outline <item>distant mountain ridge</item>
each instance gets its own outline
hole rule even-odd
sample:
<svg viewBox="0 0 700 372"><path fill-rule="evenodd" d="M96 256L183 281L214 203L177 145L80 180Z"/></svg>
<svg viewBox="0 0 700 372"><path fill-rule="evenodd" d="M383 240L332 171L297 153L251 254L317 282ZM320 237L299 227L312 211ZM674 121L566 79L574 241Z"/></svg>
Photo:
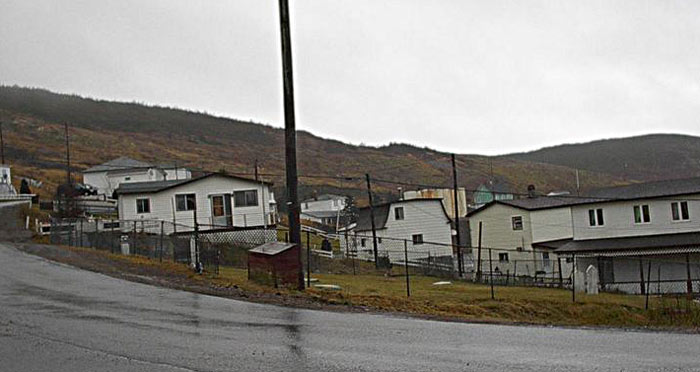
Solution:
<svg viewBox="0 0 700 372"><path fill-rule="evenodd" d="M545 148L529 152L504 155L503 159L515 159L525 161L552 164L578 169L609 174L620 174L623 179L636 180L660 180L700 176L700 137L675 134L652 134L639 136L614 139L609 139L577 144L567 144Z"/></svg>
<svg viewBox="0 0 700 372"><path fill-rule="evenodd" d="M278 194L283 201L284 167L284 130L271 126L176 109L131 103L104 101L54 93L41 89L0 86L0 118L4 123L7 157L15 169L15 174L45 181L46 186L41 194L50 194L53 187L65 180L63 122L70 125L71 148L74 170L79 171L122 155L150 162L168 161L202 170L222 170L252 175L256 158L267 180L275 181ZM525 193L528 185L533 183L540 191L575 190L575 168L580 169L582 189L621 184L627 182L700 175L700 138L687 136L652 135L632 138L598 141L588 144L562 145L527 153L491 157L476 155L457 155L459 184L472 189L492 178L506 182L513 191ZM397 197L397 188L416 189L423 185L452 186L450 154L406 144L391 144L379 147L357 146L299 131L298 136L299 174L339 176L333 178L301 177L301 197L309 197L313 192L350 194L362 199L366 196L364 181L344 180L344 176L363 177L366 172L378 180L388 180L405 184L378 182L372 187L379 193L378 201ZM628 172L623 174L615 165L626 162ZM669 168L670 158L683 159ZM669 177L674 172L685 172L676 177ZM646 147L647 153L637 152Z"/></svg>

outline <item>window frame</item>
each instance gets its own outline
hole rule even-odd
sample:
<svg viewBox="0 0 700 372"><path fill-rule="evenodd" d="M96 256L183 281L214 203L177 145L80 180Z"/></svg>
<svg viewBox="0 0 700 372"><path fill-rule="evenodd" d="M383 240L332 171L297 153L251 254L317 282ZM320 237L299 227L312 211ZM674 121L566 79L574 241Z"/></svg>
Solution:
<svg viewBox="0 0 700 372"><path fill-rule="evenodd" d="M498 254L498 258L499 262L504 263L508 263L509 261L509 254L506 252L501 252L499 253Z"/></svg>
<svg viewBox="0 0 700 372"><path fill-rule="evenodd" d="M511 226L513 231L523 231L524 227L523 220L523 216L521 215L517 215L515 216L511 216ZM519 228L516 228L516 221L519 221Z"/></svg>
<svg viewBox="0 0 700 372"><path fill-rule="evenodd" d="M675 223L690 222L690 213L688 201L676 201L671 203L671 221Z"/></svg>
<svg viewBox="0 0 700 372"><path fill-rule="evenodd" d="M424 234L421 233L417 234L412 234L412 241L413 245L420 245L424 244L423 235Z"/></svg>
<svg viewBox="0 0 700 372"><path fill-rule="evenodd" d="M245 190L238 190L233 192L234 206L240 208L251 207L255 207L259 206L259 202L258 189L249 189ZM249 204L249 197L248 197L250 193L253 193L254 195L255 204ZM238 195L243 194L244 205L239 205L238 200Z"/></svg>
<svg viewBox="0 0 700 372"><path fill-rule="evenodd" d="M180 194L175 194L175 204L176 212L184 212L193 211L197 209L197 200L196 193L182 193ZM185 206L184 209L181 209L178 200L179 197L184 197ZM193 208L189 208L189 197L192 196Z"/></svg>
<svg viewBox="0 0 700 372"><path fill-rule="evenodd" d="M592 228L601 227L605 226L605 220L604 215L603 208L595 208L591 209L588 209L588 217L589 227Z"/></svg>
<svg viewBox="0 0 700 372"><path fill-rule="evenodd" d="M395 221L398 221L405 220L405 211L403 206L399 206L401 207L395 207L394 209L394 213Z"/></svg>
<svg viewBox="0 0 700 372"><path fill-rule="evenodd" d="M139 214L147 214L151 213L151 207L150 198L136 198L136 213ZM147 206L146 210L140 210L144 206L139 204L145 201L146 202L146 206Z"/></svg>
<svg viewBox="0 0 700 372"><path fill-rule="evenodd" d="M638 225L649 224L651 223L651 218L650 205L646 204L633 205L633 214L634 224Z"/></svg>

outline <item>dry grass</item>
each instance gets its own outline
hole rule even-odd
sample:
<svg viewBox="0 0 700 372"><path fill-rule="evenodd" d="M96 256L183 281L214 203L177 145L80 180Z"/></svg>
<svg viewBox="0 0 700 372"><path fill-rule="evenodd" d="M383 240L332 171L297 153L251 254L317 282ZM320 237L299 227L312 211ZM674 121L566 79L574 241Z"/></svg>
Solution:
<svg viewBox="0 0 700 372"><path fill-rule="evenodd" d="M385 276L365 273L360 275L316 274L312 276L321 283L339 285L343 290L335 291L312 288L302 291L269 287L248 281L246 269L221 267L218 275L211 273L197 275L186 265L169 262L160 262L143 257L118 255L84 248L66 248L80 255L70 263L111 274L127 272L148 276L158 276L160 281L177 283L177 288L226 296L231 294L226 289L235 289L234 298L289 305L352 310L362 309L381 312L399 313L441 319L487 322L577 326L676 328L696 331L700 330L700 306L683 298L650 298L650 310L644 310L645 297L616 294L603 294L592 296L577 294L574 304L570 290L520 287L495 287L495 300L491 299L490 286L457 281L443 286L434 285L440 278L415 275L410 278L411 296L406 298L406 284L404 276ZM89 261L97 261L100 266L80 265Z"/></svg>
<svg viewBox="0 0 700 372"><path fill-rule="evenodd" d="M581 326L642 327L672 327L695 328L700 327L700 307L691 303L691 312L669 316L669 308L663 306L660 298L651 298L649 310L645 310L644 297L616 294L603 294L592 296L577 294L577 301L573 304L571 291L559 289L516 287L495 287L495 300L491 300L490 286L461 282L440 286L432 284L442 279L431 277L419 276L411 277L411 296L407 298L405 277L390 277L375 275L349 275L318 274L311 276L324 284L336 284L342 287L342 291L331 291L312 288L307 290L305 294L325 303L366 307L376 310L434 317L473 321ZM247 281L245 270L224 268L215 280L234 283L246 289L253 284Z"/></svg>

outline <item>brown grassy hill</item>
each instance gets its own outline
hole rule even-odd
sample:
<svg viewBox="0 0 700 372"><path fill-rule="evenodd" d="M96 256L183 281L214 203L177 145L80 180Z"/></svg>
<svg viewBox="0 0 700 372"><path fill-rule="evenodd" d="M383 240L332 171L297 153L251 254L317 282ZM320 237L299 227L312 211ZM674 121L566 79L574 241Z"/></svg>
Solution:
<svg viewBox="0 0 700 372"><path fill-rule="evenodd" d="M635 180L657 180L700 176L700 137L674 134L654 134L626 138L602 140L578 144L569 144L545 148L531 152L507 155L502 158L508 159L539 162L564 166L609 174L617 174L625 178Z"/></svg>
<svg viewBox="0 0 700 372"><path fill-rule="evenodd" d="M266 178L276 182L280 197L284 181L284 163L283 130L269 126L176 109L96 100L70 95L52 93L45 90L0 86L0 119L4 124L7 159L14 167L15 175L40 179L46 184L40 192L47 196L53 193L56 185L65 180L65 157L63 122L70 125L71 149L74 171L78 171L122 155L153 162L176 162L196 169L251 173L255 159L259 160L262 173L269 174ZM377 179L428 185L451 185L450 155L430 149L401 144L378 147L355 146L320 137L301 131L298 135L298 158L300 175L325 175L362 176L367 172ZM475 155L458 155L459 183L470 189L485 181L491 174L510 183L515 190L524 192L528 184L536 184L539 190L572 189L575 183L574 172L570 167L501 157L491 158ZM308 196L313 192L344 192L364 198L364 183L360 180L345 180L301 177L301 196ZM620 183L621 177L600 172L582 172L581 178L585 188ZM375 186L382 200L389 198L396 192L397 184L377 182ZM418 188L404 185L404 189Z"/></svg>

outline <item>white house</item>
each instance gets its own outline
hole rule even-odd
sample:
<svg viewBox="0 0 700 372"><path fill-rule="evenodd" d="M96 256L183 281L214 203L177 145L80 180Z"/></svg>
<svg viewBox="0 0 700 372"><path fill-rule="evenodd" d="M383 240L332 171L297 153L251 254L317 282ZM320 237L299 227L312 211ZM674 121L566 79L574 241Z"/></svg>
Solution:
<svg viewBox="0 0 700 372"><path fill-rule="evenodd" d="M121 157L90 168L83 172L83 183L92 186L98 190L98 194L105 195L111 197L113 193L122 183L143 182L171 180L179 180L191 178L191 172L185 168L169 165L159 166L126 157Z"/></svg>
<svg viewBox="0 0 700 372"><path fill-rule="evenodd" d="M301 202L301 211L300 218L303 220L309 221L330 226L337 226L342 215L342 211L346 208L346 197L341 195L329 194L323 194Z"/></svg>
<svg viewBox="0 0 700 372"><path fill-rule="evenodd" d="M404 240L408 241L407 246L409 254L409 260L451 256L453 255L451 222L440 198L417 198L408 200L401 200L374 206L375 226L378 250L381 255L388 255L391 261L404 261ZM373 243L370 213L370 207L360 209L357 223L349 233L353 244L357 248L358 256L369 259L373 257Z"/></svg>
<svg viewBox="0 0 700 372"><path fill-rule="evenodd" d="M642 281L646 282L651 292L686 292L688 280L695 291L700 291L700 177L647 183L597 190L590 195L600 199L572 206L573 240L557 249L558 253L566 255L575 260L576 270L582 275L591 266L597 269L600 285L605 289L636 293L643 293Z"/></svg>
<svg viewBox="0 0 700 372"><path fill-rule="evenodd" d="M12 183L11 170L9 165L0 164L0 195L5 195L7 196L12 195L16 195L16 191Z"/></svg>
<svg viewBox="0 0 700 372"><path fill-rule="evenodd" d="M117 190L119 215L120 220L137 221L144 221L145 230L154 229L159 232L160 224L147 221L168 221L165 225L166 233L171 233L175 224L177 232L193 230L196 220L201 230L267 227L276 224L276 202L270 189L271 183L217 173L212 173L189 179L131 183L122 183Z"/></svg>
<svg viewBox="0 0 700 372"><path fill-rule="evenodd" d="M305 200L301 202L301 212L334 212L343 210L346 206L346 197L341 195L327 194L322 194L322 195Z"/></svg>
<svg viewBox="0 0 700 372"><path fill-rule="evenodd" d="M491 249L494 271L524 276L545 275L556 278L561 271L562 278L568 278L571 274L571 265L554 254L555 249L570 241L573 237L573 229L571 221L571 205L587 200L576 198L540 196L534 195L528 198L508 200L495 200L468 214L474 264L481 265L481 272L489 272L488 249ZM478 255L479 240L482 246L480 262ZM481 224L481 240L479 229Z"/></svg>

